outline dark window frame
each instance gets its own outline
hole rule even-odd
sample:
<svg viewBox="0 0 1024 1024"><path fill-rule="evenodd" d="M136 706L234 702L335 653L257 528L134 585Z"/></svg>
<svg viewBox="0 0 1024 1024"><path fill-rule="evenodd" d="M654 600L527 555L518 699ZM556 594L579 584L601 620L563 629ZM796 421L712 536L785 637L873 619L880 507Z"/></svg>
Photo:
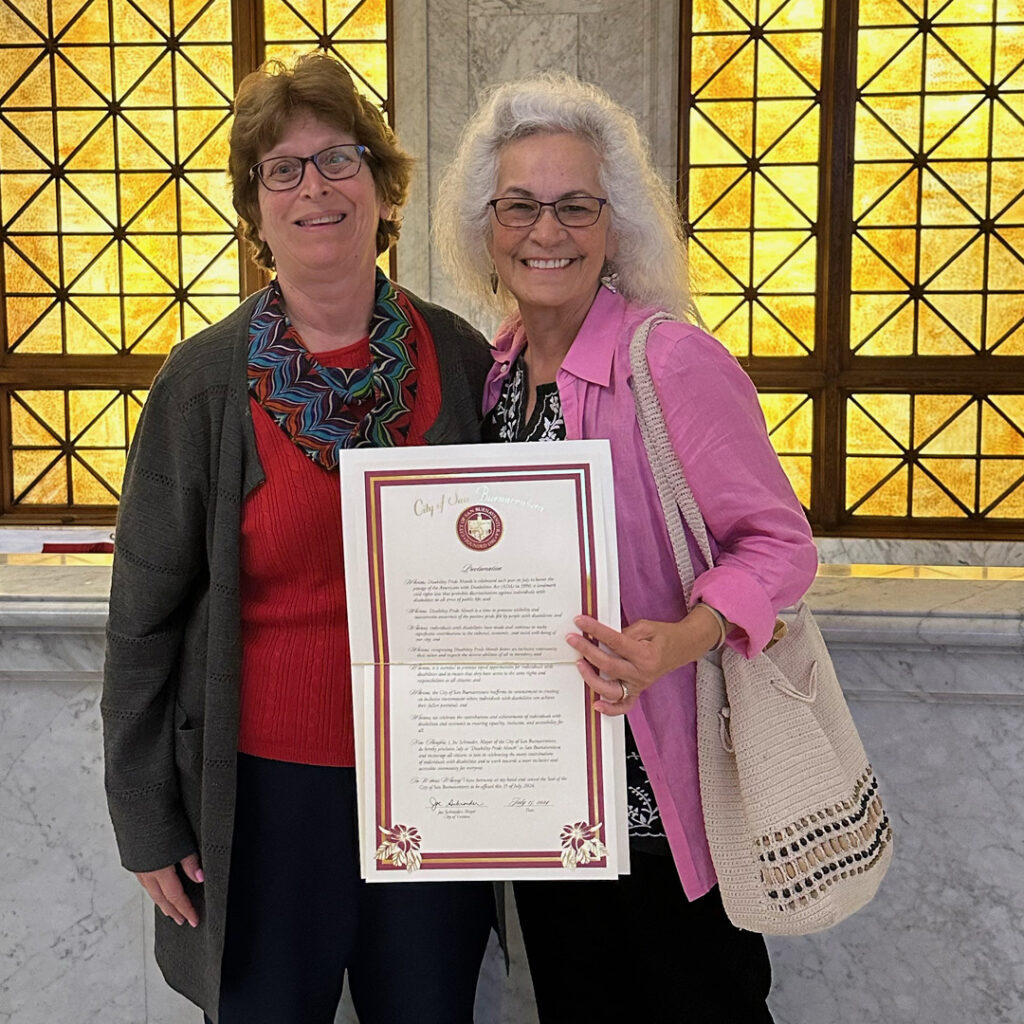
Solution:
<svg viewBox="0 0 1024 1024"><path fill-rule="evenodd" d="M845 412L849 396L866 391L905 394L967 394L977 401L990 394L1024 394L1024 356L933 356L879 357L856 355L849 350L851 287L851 242L854 232L853 201L854 131L857 97L856 69L858 2L824 4L822 78L819 94L821 133L815 338L815 353L801 357L744 357L739 360L761 392L799 392L813 399L813 445L809 519L816 535L881 538L1017 540L1024 536L1024 518L988 518L976 513L962 517L866 516L852 514L844 509L846 433ZM693 0L682 0L680 14L678 175L680 207L685 216L689 117L694 100L690 88L691 59L690 48Z"/></svg>

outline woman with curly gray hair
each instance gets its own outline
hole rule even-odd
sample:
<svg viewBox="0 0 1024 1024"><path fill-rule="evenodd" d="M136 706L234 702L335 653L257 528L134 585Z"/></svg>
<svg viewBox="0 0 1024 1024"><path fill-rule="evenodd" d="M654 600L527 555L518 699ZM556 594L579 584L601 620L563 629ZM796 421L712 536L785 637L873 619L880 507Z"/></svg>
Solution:
<svg viewBox="0 0 1024 1024"><path fill-rule="evenodd" d="M679 319L690 309L684 244L672 196L657 177L633 117L600 90L564 75L546 75L498 87L473 117L439 191L436 240L456 285L467 295L501 304L507 315L498 332L484 399L484 439L507 441L607 438L613 456L622 620L621 632L581 614L575 621L580 633L567 638L601 714L627 715L627 760L631 873L615 882L544 881L515 883L516 898L542 1024L631 1020L766 1023L770 968L762 937L733 927L722 909L702 818L696 755L695 661L724 643L752 658L771 641L777 611L799 599L813 579L817 558L806 519L770 444L754 387L731 355L713 338L682 319L662 321L650 334L646 353L669 433L710 533L717 564L708 570L691 544L697 580L686 607L665 522L636 418L628 349L634 333L651 312L663 308ZM596 965L628 965L628 970L605 969L595 985Z"/></svg>

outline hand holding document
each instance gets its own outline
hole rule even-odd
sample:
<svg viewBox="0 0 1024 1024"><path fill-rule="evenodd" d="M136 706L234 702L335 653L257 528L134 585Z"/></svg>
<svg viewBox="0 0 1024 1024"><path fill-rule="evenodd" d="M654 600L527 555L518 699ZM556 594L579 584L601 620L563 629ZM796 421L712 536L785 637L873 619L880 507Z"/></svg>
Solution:
<svg viewBox="0 0 1024 1024"><path fill-rule="evenodd" d="M372 881L616 876L627 870L622 719L599 715L576 667L576 654L565 640L581 611L617 627L619 606L610 454L603 440L560 443L347 450L340 457L345 555L355 711L362 873Z"/></svg>

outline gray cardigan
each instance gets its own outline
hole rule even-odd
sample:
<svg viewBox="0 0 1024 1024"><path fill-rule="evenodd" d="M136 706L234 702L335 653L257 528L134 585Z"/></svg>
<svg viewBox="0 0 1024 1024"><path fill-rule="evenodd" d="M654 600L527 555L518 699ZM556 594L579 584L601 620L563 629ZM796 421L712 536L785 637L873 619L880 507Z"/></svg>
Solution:
<svg viewBox="0 0 1024 1024"><path fill-rule="evenodd" d="M255 295L226 318L173 349L151 388L129 453L117 523L102 703L108 803L123 866L134 872L157 870L199 851L206 883L182 881L201 918L196 930L156 914L156 957L169 984L217 1019L235 795L240 663L239 537L243 500L265 478L257 454L247 386L248 326ZM425 435L430 444L478 442L483 381L492 362L484 337L451 312L410 296L433 334L442 385L441 411Z"/></svg>

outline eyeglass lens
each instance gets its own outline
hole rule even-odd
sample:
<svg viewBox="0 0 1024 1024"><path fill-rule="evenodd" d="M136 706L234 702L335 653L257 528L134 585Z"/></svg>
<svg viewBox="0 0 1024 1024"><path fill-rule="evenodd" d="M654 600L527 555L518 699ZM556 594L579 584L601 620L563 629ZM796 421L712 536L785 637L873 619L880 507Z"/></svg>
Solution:
<svg viewBox="0 0 1024 1024"><path fill-rule="evenodd" d="M296 186L302 178L306 163L312 163L323 176L331 180L338 180L354 176L358 171L366 147L355 144L341 144L320 151L308 157L283 156L269 159L256 164L254 168L265 186L272 190L285 190Z"/></svg>
<svg viewBox="0 0 1024 1024"><path fill-rule="evenodd" d="M490 201L498 221L502 226L515 227L523 227L532 225L538 220L544 207L551 207L556 217L561 224L568 227L579 227L590 226L596 222L606 201L596 197L584 196L574 196L551 202L541 202L537 200L518 197L505 197Z"/></svg>

